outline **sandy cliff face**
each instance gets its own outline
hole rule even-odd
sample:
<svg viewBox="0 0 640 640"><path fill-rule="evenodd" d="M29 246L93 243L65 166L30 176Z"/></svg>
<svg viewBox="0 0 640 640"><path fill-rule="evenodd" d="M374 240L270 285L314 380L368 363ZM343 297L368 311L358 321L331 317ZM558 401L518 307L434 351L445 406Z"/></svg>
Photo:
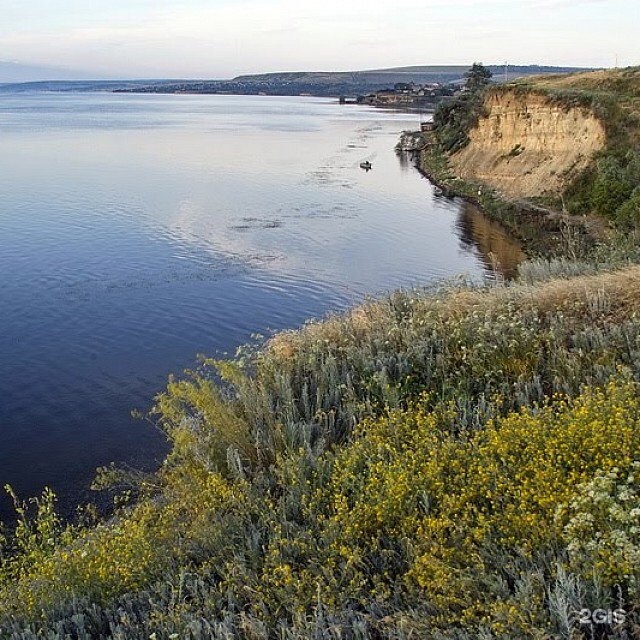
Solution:
<svg viewBox="0 0 640 640"><path fill-rule="evenodd" d="M606 137L603 125L591 112L581 108L566 108L552 102L542 94L497 90L488 96L486 104L488 116L482 118L470 135L470 143L450 158L452 170L463 179L485 182L507 196L513 198L561 193L572 178L585 169L593 155L604 146Z"/></svg>

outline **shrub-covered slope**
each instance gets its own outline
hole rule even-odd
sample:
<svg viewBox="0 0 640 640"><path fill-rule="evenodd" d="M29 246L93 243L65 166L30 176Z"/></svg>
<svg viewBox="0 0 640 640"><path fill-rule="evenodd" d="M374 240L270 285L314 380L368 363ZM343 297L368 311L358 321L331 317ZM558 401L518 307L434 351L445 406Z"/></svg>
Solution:
<svg viewBox="0 0 640 640"><path fill-rule="evenodd" d="M157 400L153 416L172 440L173 451L157 474L132 478L109 470L100 481L120 485L118 509L108 522L92 522L89 513L75 525L62 524L54 513L54 498L47 493L36 503L37 518L23 512L16 531L5 540L0 568L0 636L15 638L523 638L570 637L579 630L573 613L583 608L624 608L629 615L624 633L631 633L639 593L640 435L640 268L549 280L540 264L514 284L477 288L463 283L438 290L401 292L297 331L277 335L262 350L243 352L237 361L211 363L171 384ZM131 488L137 500L125 504Z"/></svg>

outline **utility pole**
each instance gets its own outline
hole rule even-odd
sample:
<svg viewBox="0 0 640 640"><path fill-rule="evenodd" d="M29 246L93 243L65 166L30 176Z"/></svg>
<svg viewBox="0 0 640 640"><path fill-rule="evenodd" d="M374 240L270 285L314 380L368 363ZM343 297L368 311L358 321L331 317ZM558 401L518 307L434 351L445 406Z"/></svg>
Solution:
<svg viewBox="0 0 640 640"><path fill-rule="evenodd" d="M508 81L508 67L509 65L507 61L505 62L504 73L504 82L507 83Z"/></svg>

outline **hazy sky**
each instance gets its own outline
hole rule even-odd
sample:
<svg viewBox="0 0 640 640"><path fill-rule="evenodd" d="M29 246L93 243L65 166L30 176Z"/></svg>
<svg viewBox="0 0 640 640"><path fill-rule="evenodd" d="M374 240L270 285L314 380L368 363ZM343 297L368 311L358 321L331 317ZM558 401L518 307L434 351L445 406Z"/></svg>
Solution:
<svg viewBox="0 0 640 640"><path fill-rule="evenodd" d="M0 60L75 68L103 77L187 77L222 78L248 72L288 70L350 70L414 64L465 64L471 61L600 66L613 66L616 53L622 65L640 64L640 0L314 0L0 0Z"/></svg>

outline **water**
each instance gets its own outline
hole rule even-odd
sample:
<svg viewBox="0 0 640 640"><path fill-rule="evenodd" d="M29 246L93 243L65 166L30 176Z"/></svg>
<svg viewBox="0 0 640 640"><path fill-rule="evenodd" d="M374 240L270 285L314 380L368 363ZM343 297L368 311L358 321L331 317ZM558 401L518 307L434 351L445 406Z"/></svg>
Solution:
<svg viewBox="0 0 640 640"><path fill-rule="evenodd" d="M489 249L519 259L519 248L465 203L434 197L432 186L392 151L401 129L416 127L417 117L305 98L32 93L0 97L0 484L10 483L23 496L35 495L47 484L58 492L65 509L84 498L95 468L113 461L151 469L165 454L165 441L153 427L130 417L131 409L147 409L169 374L194 365L197 354L219 355L232 352L257 332L264 334L352 305L367 295L462 274L478 277L487 271ZM358 163L368 158L374 170L363 172ZM0 502L0 517L7 517L8 501Z"/></svg>

